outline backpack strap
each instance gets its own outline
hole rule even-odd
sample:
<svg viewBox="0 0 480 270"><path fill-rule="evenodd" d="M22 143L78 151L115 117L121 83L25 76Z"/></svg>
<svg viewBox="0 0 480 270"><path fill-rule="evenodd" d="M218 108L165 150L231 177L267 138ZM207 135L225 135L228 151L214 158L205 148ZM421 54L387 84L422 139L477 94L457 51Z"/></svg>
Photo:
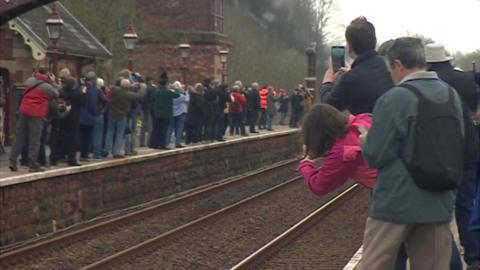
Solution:
<svg viewBox="0 0 480 270"><path fill-rule="evenodd" d="M404 88L408 90L414 94L415 94L415 96L419 99L420 99L424 98L423 94L421 94L419 90L414 86L410 84L406 83L404 83L400 85L399 86Z"/></svg>
<svg viewBox="0 0 480 270"><path fill-rule="evenodd" d="M23 96L26 96L27 93L36 88L45 82L42 81L38 83L33 86L30 87L24 91Z"/></svg>

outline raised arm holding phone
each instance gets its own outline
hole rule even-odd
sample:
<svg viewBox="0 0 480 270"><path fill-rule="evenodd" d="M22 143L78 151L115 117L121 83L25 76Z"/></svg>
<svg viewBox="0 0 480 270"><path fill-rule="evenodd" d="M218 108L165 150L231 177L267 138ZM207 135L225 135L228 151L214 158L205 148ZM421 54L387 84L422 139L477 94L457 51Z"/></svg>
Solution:
<svg viewBox="0 0 480 270"><path fill-rule="evenodd" d="M348 110L355 115L363 113L371 113L376 100L384 93L393 86L393 84L384 61L382 57L378 56L375 50L377 40L374 26L363 17L359 17L351 22L347 28L345 35L347 42L347 47L337 46L333 46L331 49L332 58L328 69L326 72L321 89L321 101L329 104L341 111ZM344 56L346 51L354 61L350 69L345 63Z"/></svg>

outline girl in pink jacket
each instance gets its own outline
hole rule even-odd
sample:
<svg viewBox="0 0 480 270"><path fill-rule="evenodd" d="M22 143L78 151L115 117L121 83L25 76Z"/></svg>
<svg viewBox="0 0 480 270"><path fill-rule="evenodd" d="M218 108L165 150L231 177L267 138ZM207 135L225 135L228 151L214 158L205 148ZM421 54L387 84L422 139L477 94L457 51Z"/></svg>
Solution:
<svg viewBox="0 0 480 270"><path fill-rule="evenodd" d="M348 115L339 111L333 107L327 104L318 104L313 107L305 118L302 128L302 135L305 148L306 157L300 162L298 169L303 176L305 182L313 193L320 196L328 193L343 185L347 180L352 179L370 190L374 187L377 175L377 170L368 168L361 153L359 137L363 129L368 130L371 126L372 119L370 114ZM323 157L323 165L319 167L312 160Z"/></svg>

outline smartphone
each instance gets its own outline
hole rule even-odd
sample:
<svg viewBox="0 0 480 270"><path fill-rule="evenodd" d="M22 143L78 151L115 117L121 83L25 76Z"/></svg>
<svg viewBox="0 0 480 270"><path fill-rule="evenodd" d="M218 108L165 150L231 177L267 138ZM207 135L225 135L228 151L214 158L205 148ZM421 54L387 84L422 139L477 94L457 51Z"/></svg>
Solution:
<svg viewBox="0 0 480 270"><path fill-rule="evenodd" d="M332 65L334 72L336 72L341 69L340 68L345 66L345 47L343 46L332 46L331 49Z"/></svg>

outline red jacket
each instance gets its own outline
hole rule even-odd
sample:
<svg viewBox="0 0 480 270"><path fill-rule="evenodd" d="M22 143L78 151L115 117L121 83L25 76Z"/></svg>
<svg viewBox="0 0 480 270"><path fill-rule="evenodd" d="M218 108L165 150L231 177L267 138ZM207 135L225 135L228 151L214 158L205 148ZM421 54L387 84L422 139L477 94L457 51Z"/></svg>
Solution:
<svg viewBox="0 0 480 270"><path fill-rule="evenodd" d="M362 125L368 129L371 127L371 114L360 114L356 116L350 116L347 134L342 138L337 139L331 150L326 154L322 167L317 167L312 161L302 161L299 167L299 171L303 176L305 182L313 193L317 195L324 195L336 189L344 184L347 180L352 179L368 189L373 189L376 182L377 170L368 167L362 155L360 146L359 137L360 133L358 127Z"/></svg>
<svg viewBox="0 0 480 270"><path fill-rule="evenodd" d="M20 105L20 113L30 117L37 118L46 118L48 113L48 102L53 98L58 96L58 90L53 86L49 82L48 76L37 72L38 73L34 73L32 77L28 79L25 85L25 92Z"/></svg>
<svg viewBox="0 0 480 270"><path fill-rule="evenodd" d="M260 105L261 109L267 110L268 98L269 90L266 88L262 88L259 93L260 95Z"/></svg>
<svg viewBox="0 0 480 270"><path fill-rule="evenodd" d="M234 114L238 114L243 113L245 104L246 104L246 98L244 94L240 92L234 92L232 93L233 101L229 107L229 113Z"/></svg>

